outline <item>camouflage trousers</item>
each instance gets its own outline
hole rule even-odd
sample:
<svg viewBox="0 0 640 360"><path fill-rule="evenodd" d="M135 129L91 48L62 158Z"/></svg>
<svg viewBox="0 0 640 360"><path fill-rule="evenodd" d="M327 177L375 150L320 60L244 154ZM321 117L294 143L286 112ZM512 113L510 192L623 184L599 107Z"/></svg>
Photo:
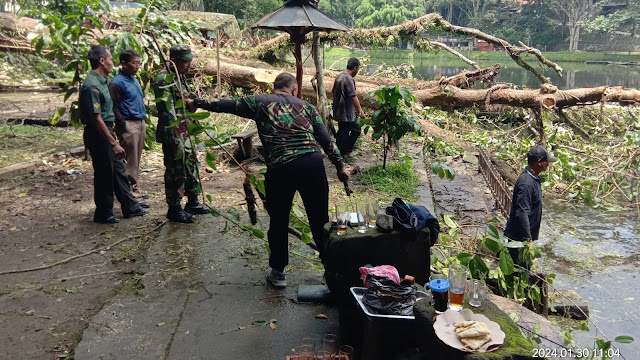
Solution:
<svg viewBox="0 0 640 360"><path fill-rule="evenodd" d="M176 206L180 205L182 197L187 196L190 201L197 200L198 194L202 191L198 179L198 161L194 153L190 153L186 152L183 146L177 142L175 136L170 136L168 140L162 143L162 148L164 155L165 175L164 173L166 200L169 206Z"/></svg>

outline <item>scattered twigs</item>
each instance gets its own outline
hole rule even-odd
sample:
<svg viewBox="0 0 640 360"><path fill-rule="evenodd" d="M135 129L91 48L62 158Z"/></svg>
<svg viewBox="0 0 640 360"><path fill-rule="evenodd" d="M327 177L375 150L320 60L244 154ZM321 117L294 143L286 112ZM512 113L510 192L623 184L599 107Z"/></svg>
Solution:
<svg viewBox="0 0 640 360"><path fill-rule="evenodd" d="M50 264L32 268L11 270L0 272L0 275L3 275L28 272L42 270L50 268L69 262L73 260L93 254L104 250L105 251L118 245L123 242L133 239L140 238L157 230L161 228L167 221L165 220L157 226L150 230L142 234L132 235L119 240L107 246L99 248L80 254L64 259L55 263Z"/></svg>
<svg viewBox="0 0 640 360"><path fill-rule="evenodd" d="M590 139L590 135L581 127L579 126L568 117L564 112L562 108L556 108L555 110L560 119L577 133L581 136L586 139Z"/></svg>

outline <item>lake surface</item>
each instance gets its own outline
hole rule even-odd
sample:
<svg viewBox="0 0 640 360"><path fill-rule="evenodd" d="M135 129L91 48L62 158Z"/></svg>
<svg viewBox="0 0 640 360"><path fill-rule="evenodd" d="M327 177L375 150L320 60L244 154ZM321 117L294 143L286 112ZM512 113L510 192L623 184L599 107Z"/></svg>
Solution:
<svg viewBox="0 0 640 360"><path fill-rule="evenodd" d="M620 354L629 360L640 358L640 297L640 226L636 214L602 213L584 206L545 206L539 243L544 257L536 262L537 269L557 275L554 285L557 289L573 289L590 304L590 318L610 340L621 335L633 336L634 342L630 344L613 343L620 349ZM582 347L594 348L593 338L602 334L596 335L595 327L590 324L590 333L576 331L573 336Z"/></svg>
<svg viewBox="0 0 640 360"><path fill-rule="evenodd" d="M580 62L571 62L557 63L564 69L562 78L554 71L546 67L542 69L538 63L528 60L529 64L551 79L552 83L562 89L569 89L602 86L606 85L613 86L622 86L628 88L640 88L640 67L636 67L617 65L585 64ZM444 76L452 76L466 70L472 70L471 67L457 60L450 61L439 59L427 60L418 59L410 60L416 71L413 77L428 80L439 79ZM512 61L502 61L498 76L494 79L499 83L511 83L520 87L539 88L539 80L529 72L518 66ZM407 63L407 60L389 59L381 59L371 58L366 65L365 73L374 74L381 64L396 65ZM334 64L333 68L344 68L346 64L346 58ZM496 62L479 62L480 67L494 66ZM333 64L337 59L326 58L327 66ZM312 62L306 66L314 66Z"/></svg>
<svg viewBox="0 0 640 360"><path fill-rule="evenodd" d="M548 68L541 69L544 75L551 78L552 83L562 89L567 89L602 86L606 85L613 86L621 86L629 88L640 88L640 68L618 65L588 65L580 63L558 63L564 69L562 78L554 71ZM530 88L539 88L539 80L529 72L520 67L512 67L510 63L508 67L501 67L495 81L501 83L510 83L520 86L526 86ZM424 79L438 79L443 76L451 76L465 70L469 70L469 67L459 66L450 66L443 64L414 63L418 75ZM480 63L482 67L495 65L490 63L484 64Z"/></svg>

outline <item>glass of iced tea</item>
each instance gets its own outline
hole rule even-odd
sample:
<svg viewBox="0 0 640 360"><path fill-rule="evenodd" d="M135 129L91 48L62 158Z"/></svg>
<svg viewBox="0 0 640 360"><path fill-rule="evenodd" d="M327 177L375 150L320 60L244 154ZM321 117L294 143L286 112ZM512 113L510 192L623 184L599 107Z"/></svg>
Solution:
<svg viewBox="0 0 640 360"><path fill-rule="evenodd" d="M337 235L346 235L347 231L348 224L350 220L350 214L348 210L348 207L346 203L341 203L336 205L337 227Z"/></svg>
<svg viewBox="0 0 640 360"><path fill-rule="evenodd" d="M449 308L455 311L459 311L463 309L464 299L464 295L467 290L467 276L468 270L465 266L458 264L453 264L449 266L449 270L448 279L450 284L449 293Z"/></svg>
<svg viewBox="0 0 640 360"><path fill-rule="evenodd" d="M374 228L376 227L378 212L378 199L376 198L371 198L369 201L368 207L368 211L370 215L368 220L368 224L369 228Z"/></svg>

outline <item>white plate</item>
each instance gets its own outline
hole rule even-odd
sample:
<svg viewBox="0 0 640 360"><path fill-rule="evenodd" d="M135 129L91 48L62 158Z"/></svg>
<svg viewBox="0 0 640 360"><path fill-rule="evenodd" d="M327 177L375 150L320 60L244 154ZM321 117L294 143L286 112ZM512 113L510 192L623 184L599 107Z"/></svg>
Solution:
<svg viewBox="0 0 640 360"><path fill-rule="evenodd" d="M437 336L441 340L446 344L461 351L477 353L481 353L494 351L502 345L506 336L498 324L490 320L486 316L479 314L474 314L470 309L464 309L459 312L450 309L437 316L434 325L434 329ZM476 321L484 323L491 332L491 341L476 350L469 349L464 346L456 334L454 325L463 321Z"/></svg>

